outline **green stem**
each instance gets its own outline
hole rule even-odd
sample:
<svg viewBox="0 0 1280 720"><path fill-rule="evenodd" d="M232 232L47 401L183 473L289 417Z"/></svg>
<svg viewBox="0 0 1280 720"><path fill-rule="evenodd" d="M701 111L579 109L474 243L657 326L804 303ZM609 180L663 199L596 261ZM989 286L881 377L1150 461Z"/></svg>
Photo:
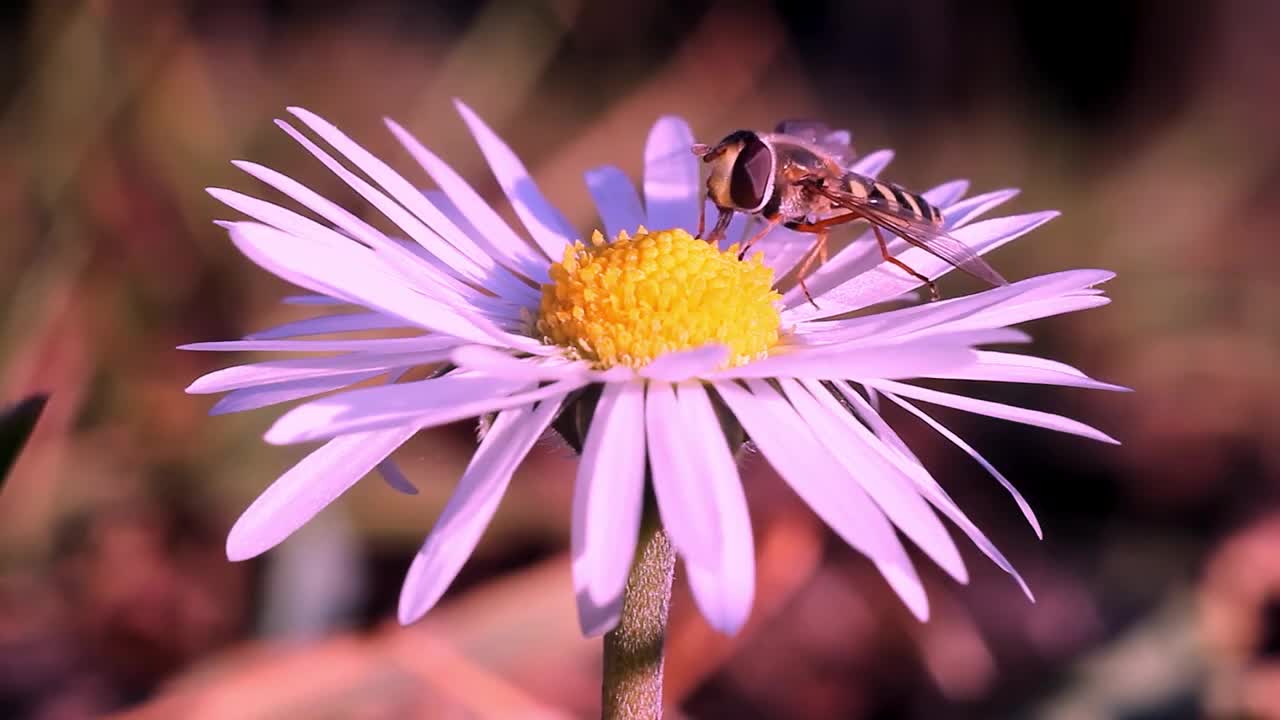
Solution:
<svg viewBox="0 0 1280 720"><path fill-rule="evenodd" d="M662 681L664 646L675 560L673 548L660 522L654 498L647 493L636 557L625 588L619 625L605 636L602 699L602 719L607 720L651 720L662 717Z"/></svg>

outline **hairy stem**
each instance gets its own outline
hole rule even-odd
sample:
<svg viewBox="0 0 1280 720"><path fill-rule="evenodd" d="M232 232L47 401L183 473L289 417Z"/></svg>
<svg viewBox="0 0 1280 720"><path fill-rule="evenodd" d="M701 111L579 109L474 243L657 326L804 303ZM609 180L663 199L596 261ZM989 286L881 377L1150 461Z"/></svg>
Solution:
<svg viewBox="0 0 1280 720"><path fill-rule="evenodd" d="M662 682L664 646L675 560L673 548L660 522L654 498L649 494L646 501L636 557L625 588L620 621L616 628L605 635L602 699L602 717L606 720L650 720L662 717Z"/></svg>

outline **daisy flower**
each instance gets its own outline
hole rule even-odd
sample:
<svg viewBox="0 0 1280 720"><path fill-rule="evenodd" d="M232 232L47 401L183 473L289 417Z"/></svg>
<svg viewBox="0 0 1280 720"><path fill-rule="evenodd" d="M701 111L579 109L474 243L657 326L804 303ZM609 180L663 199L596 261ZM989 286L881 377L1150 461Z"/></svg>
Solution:
<svg viewBox="0 0 1280 720"><path fill-rule="evenodd" d="M426 175L407 180L323 118L297 107L288 111L311 135L282 120L277 125L397 227L391 236L287 176L249 161L236 166L293 200L311 216L235 191L211 188L211 195L252 220L224 222L236 247L262 268L310 292L287 301L316 307L321 314L233 340L184 346L191 350L325 353L232 366L200 377L187 392L224 393L211 412L233 412L303 400L276 420L264 437L274 444L325 442L263 491L230 530L226 552L235 561L270 550L368 473L377 470L394 489L414 491L389 456L423 428L475 417L488 419L474 456L407 573L399 605L400 622L415 622L441 598L488 525L516 468L553 422L581 452L572 502L572 574L583 632L597 635L616 625L650 482L661 521L685 567L696 603L713 627L731 634L748 618L755 585L752 529L734 454L743 436L832 530L871 560L914 615L926 619L929 602L901 535L957 581L967 582L966 566L939 516L949 519L987 556L1026 587L1010 564L878 413L880 403L900 405L971 456L1010 493L1038 535L1041 529L1023 497L980 454L917 404L939 405L1110 442L1106 434L1066 417L923 387L908 380L939 378L1116 389L1066 365L1031 355L977 348L1027 340L1012 324L1108 303L1096 286L1112 274L1075 269L944 301L871 311L912 291L919 282L882 262L874 242L856 241L806 279L817 307L794 287L781 292L774 279L787 276L809 243L782 228L761 243L764 253L739 261L736 247L715 247L691 236L703 198L690 128L675 116L658 119L647 139L640 192L618 168L602 167L585 173L604 231L584 237L550 204L517 156L472 110L458 108L525 232L512 227L457 173L394 121L386 124ZM1049 221L1054 211L976 220L1017 193L1010 189L964 198L967 182L952 180L924 194L944 215L949 232L983 254ZM894 254L932 278L951 269L940 260L895 240ZM892 158L885 150L862 158L853 169L875 176ZM342 333L393 329L412 331L406 337L342 340ZM437 368L423 380L405 374L424 365ZM438 189L418 189L427 176ZM741 218L728 237L742 234Z"/></svg>

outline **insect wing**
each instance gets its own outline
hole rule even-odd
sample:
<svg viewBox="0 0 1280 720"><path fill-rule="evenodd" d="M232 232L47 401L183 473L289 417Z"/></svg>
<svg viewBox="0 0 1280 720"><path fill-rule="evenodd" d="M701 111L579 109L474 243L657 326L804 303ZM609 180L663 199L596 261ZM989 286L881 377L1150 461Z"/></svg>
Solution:
<svg viewBox="0 0 1280 720"><path fill-rule="evenodd" d="M851 133L847 130L832 129L826 124L819 121L794 119L781 121L775 128L775 134L790 136L802 140L825 153L845 167L851 164L856 156L852 143Z"/></svg>
<svg viewBox="0 0 1280 720"><path fill-rule="evenodd" d="M923 220L903 209L894 209L873 203L864 198L828 187L822 187L818 191L830 199L833 203L854 213L870 222L894 233L909 243L927 251L957 268L993 286L1002 286L1010 284L1003 276L966 245L948 234L938 226Z"/></svg>

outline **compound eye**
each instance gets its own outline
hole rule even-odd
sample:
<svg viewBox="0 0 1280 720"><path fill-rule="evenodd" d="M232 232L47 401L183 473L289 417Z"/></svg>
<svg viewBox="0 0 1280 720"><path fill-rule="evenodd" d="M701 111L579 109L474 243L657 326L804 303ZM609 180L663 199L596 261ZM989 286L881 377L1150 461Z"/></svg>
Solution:
<svg viewBox="0 0 1280 720"><path fill-rule="evenodd" d="M767 145L757 137L753 136L745 140L744 145L735 161L730 178L730 197L737 207L744 210L755 211L764 205L771 188L773 171L773 156Z"/></svg>

